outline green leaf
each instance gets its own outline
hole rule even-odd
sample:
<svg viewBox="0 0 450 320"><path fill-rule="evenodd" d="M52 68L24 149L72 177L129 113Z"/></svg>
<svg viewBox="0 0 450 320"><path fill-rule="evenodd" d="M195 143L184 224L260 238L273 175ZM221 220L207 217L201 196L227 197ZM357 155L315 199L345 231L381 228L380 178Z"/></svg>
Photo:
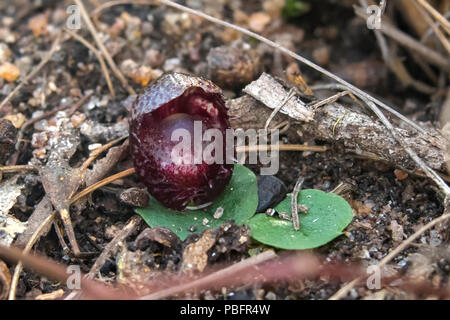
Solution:
<svg viewBox="0 0 450 320"><path fill-rule="evenodd" d="M193 233L201 233L205 230L216 228L231 219L238 225L243 225L253 216L256 210L258 202L256 178L252 171L241 165L235 165L232 177L230 182L221 196L210 206L202 210L196 210L185 212L181 212L169 209L164 206L151 197L147 208L139 209L135 210L146 222L150 227L160 226L169 228L183 240L189 235ZM215 219L213 215L218 207L222 207L225 211L220 219ZM203 219L209 220L207 224L203 226ZM188 230L194 228L192 233Z"/></svg>
<svg viewBox="0 0 450 320"><path fill-rule="evenodd" d="M310 11L310 4L306 2L298 0L286 0L285 5L283 8L283 16L288 19L296 18Z"/></svg>
<svg viewBox="0 0 450 320"><path fill-rule="evenodd" d="M260 242L279 248L293 250L308 249L322 246L342 234L343 229L352 221L353 215L352 209L345 199L335 194L312 189L307 189L300 192L298 198L298 203L307 206L309 209L307 214L299 213L300 226L300 230L295 231L292 222L263 214L258 214L251 218L249 224L251 231L251 236ZM274 208L277 212L285 212L291 215L291 194L287 198Z"/></svg>

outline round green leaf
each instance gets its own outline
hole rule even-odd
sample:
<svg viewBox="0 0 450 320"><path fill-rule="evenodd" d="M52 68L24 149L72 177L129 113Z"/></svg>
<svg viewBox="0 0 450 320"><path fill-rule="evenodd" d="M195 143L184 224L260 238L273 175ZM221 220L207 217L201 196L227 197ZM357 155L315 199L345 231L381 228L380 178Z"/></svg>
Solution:
<svg viewBox="0 0 450 320"><path fill-rule="evenodd" d="M293 250L308 249L322 246L342 234L343 229L352 221L353 215L352 209L345 199L335 194L312 189L307 189L300 192L298 196L298 203L307 206L309 209L307 214L299 213L300 226L300 230L295 231L292 222L263 214L258 214L251 218L249 224L251 231L251 236L260 242L279 248ZM291 194L287 198L274 208L277 212L285 212L291 215Z"/></svg>
<svg viewBox="0 0 450 320"><path fill-rule="evenodd" d="M235 165L232 177L227 187L220 197L210 206L202 210L196 210L184 212L175 211L167 208L151 197L147 208L136 209L136 211L146 222L150 227L160 226L169 228L183 240L189 235L193 233L202 233L204 230L216 228L231 219L238 225L242 225L247 222L249 218L253 216L256 210L258 202L256 177L252 171L241 165ZM225 211L220 219L215 219L213 216L218 207L222 207ZM195 231L189 231L190 229Z"/></svg>

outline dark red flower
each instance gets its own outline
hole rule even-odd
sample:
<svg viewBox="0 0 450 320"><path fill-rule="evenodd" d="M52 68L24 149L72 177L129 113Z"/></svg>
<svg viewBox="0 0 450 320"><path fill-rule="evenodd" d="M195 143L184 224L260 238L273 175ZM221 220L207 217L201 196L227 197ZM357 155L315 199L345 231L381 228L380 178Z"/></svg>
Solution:
<svg viewBox="0 0 450 320"><path fill-rule="evenodd" d="M221 89L208 80L179 73L171 73L162 76L153 84L146 88L145 92L137 98L132 108L130 124L130 140L131 150L137 175L146 186L151 195L167 207L178 210L184 209L188 205L200 205L213 200L223 192L231 177L233 169L233 163L227 158L226 147L226 129L230 127ZM220 160L213 163L203 157L202 151L212 143L220 143ZM222 137L221 141L202 141L203 134L209 129L215 129ZM176 133L188 133L188 143L183 145L189 148L181 148L182 137Z"/></svg>

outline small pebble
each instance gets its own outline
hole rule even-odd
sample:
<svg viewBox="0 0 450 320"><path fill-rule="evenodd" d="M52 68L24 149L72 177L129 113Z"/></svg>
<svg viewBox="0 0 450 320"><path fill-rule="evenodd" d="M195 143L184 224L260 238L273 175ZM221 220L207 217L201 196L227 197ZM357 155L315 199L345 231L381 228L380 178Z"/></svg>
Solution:
<svg viewBox="0 0 450 320"><path fill-rule="evenodd" d="M95 150L101 147L103 145L99 143L94 143L96 144L92 144L88 145L88 150L91 151Z"/></svg>
<svg viewBox="0 0 450 320"><path fill-rule="evenodd" d="M265 298L268 300L276 300L277 298L276 294L271 291L270 291L266 294Z"/></svg>
<svg viewBox="0 0 450 320"><path fill-rule="evenodd" d="M392 239L397 242L399 242L403 240L403 228L402 226L398 224L396 220L391 220L390 228L391 228L392 235Z"/></svg>
<svg viewBox="0 0 450 320"><path fill-rule="evenodd" d="M0 66L0 78L1 78L9 82L12 82L18 79L20 72L18 68L14 65L8 62L6 62L1 65Z"/></svg>
<svg viewBox="0 0 450 320"><path fill-rule="evenodd" d="M251 15L249 19L249 25L250 29L258 33L263 32L268 23L270 23L271 19L270 15L264 12L256 12Z"/></svg>
<svg viewBox="0 0 450 320"><path fill-rule="evenodd" d="M267 175L263 175L258 178L258 206L256 212L265 212L267 208L272 208L286 197L287 189L283 182L277 178L273 176Z"/></svg>
<svg viewBox="0 0 450 320"><path fill-rule="evenodd" d="M216 219L220 219L222 216L224 212L224 208L222 207L218 207L215 212L213 216Z"/></svg>
<svg viewBox="0 0 450 320"><path fill-rule="evenodd" d="M125 190L121 192L120 196L120 200L123 202L132 206L139 207L144 207L148 206L149 201L149 197L145 189L141 188L134 187Z"/></svg>

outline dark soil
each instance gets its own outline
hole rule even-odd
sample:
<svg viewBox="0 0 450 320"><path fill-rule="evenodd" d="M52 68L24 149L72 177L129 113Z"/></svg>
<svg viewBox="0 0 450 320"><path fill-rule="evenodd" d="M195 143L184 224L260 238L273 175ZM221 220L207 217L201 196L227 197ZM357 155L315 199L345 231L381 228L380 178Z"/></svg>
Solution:
<svg viewBox="0 0 450 320"><path fill-rule="evenodd" d="M353 189L344 195L355 211L355 218L342 236L315 251L330 261L354 262L367 266L383 258L398 242L393 239L391 227L394 220L403 230L405 238L442 213L443 208L432 181L411 175L400 181L389 164L358 158L353 154L343 153L337 145L332 150L322 153L281 152L279 177L291 192L300 173L306 178L303 187L331 191L341 182L349 183ZM329 55L326 67L353 82L359 78L348 69L349 64L360 63L357 72L365 72L370 75L365 83L355 83L360 87L397 106L400 112L420 121L435 123L440 108L430 97L402 87L393 74L384 65L373 33L364 26L366 22L356 19L349 1L312 1L312 9L303 16L270 25L263 34L269 38L283 36L305 57L313 59L315 50L323 47ZM109 38L107 45L119 67L124 60L131 59L140 66L152 63L151 69L165 71L183 71L208 77L207 56L211 48L231 43L224 41L232 32L207 22L181 16L180 12L160 6L118 5L104 11L99 19L102 26L96 27L106 33L125 12L138 20L141 36L135 36L132 21L114 37ZM79 109L88 120L110 126L126 118L128 113L122 103L129 96L117 78L110 74L117 95L103 106L100 102L109 92L98 61L90 51L77 41L71 39L66 41L40 73L0 110L0 117L20 112L29 120L36 111L48 111L59 107L75 88L83 93L91 89L94 93L88 103ZM119 194L123 189L140 185L135 177L131 176L94 192L80 213L76 207L70 208L76 235L81 251L97 253L90 259L73 259L64 253L53 228L35 247L36 252L63 264L79 264L82 271L87 273L103 249L112 239L113 230L120 230L134 213L134 208L120 201ZM15 62L24 57L31 57L32 66L36 66L42 53L49 50L57 28L63 27L65 19L56 17L66 8L62 1L52 6L29 7L25 15L10 26L1 26L16 35L17 41L8 45L11 52L10 60ZM228 288L223 292L202 292L198 298L233 299L327 299L343 285L339 280L321 279L309 279L295 283L257 284L241 288ZM448 232L443 227L437 234L425 233L417 245L410 247L395 258L391 265L396 272L407 274L412 265L411 253L425 254L434 271L426 278L437 282L437 286L444 287L448 285L450 258L448 254ZM146 265L155 270L179 270L182 259L182 251L188 243L195 241L196 235L171 250L153 240L136 247L135 238L147 227L143 222L127 240L126 248L132 252L145 251ZM36 173L27 173L21 178L26 182L24 203L15 205L10 213L25 222L45 193ZM248 14L262 10L261 1L234 0L225 5L220 1L213 5L208 1L184 1L232 22L234 10L240 9ZM49 293L64 287L25 269L20 278L17 293L18 299L31 299L42 293ZM238 36L261 53L261 70L280 76L292 61L284 58L276 58L273 50L264 49L251 38ZM221 236L230 244L229 250L219 256L211 253L222 251L214 247L210 250L209 265L237 261L248 256L248 249L259 245L255 242L239 248L230 246L237 234L225 233ZM96 139L82 134L81 143L71 164L78 165L89 155L88 145L95 143L105 143L108 139ZM48 14L49 31L37 36L26 26L31 18L41 13ZM102 277L111 281L117 277L117 258L111 257L100 270ZM315 71L299 65L302 74L309 85L328 81ZM54 82L59 90L44 90L45 102L32 106L30 101L48 81ZM10 2L0 5L0 20L9 17L15 18L20 8ZM33 157L34 146L27 142L20 153L16 164L27 164ZM348 298L355 299L371 297L372 291L360 285L352 291ZM396 290L385 290L384 298L395 299L418 296ZM18 84L0 80L0 100ZM110 174L130 167L130 159L124 159ZM23 139L30 141L37 130L32 126L24 132ZM228 97L241 96L240 89L233 88L226 91ZM128 81L139 94L144 88L127 76ZM178 23L170 24L166 19L167 14L177 14ZM85 27L77 33L94 43ZM161 56L161 62L149 57L150 48ZM292 35L297 33L304 34L298 39ZM287 137L282 137L284 143L290 143ZM12 174L4 174L4 181Z"/></svg>

